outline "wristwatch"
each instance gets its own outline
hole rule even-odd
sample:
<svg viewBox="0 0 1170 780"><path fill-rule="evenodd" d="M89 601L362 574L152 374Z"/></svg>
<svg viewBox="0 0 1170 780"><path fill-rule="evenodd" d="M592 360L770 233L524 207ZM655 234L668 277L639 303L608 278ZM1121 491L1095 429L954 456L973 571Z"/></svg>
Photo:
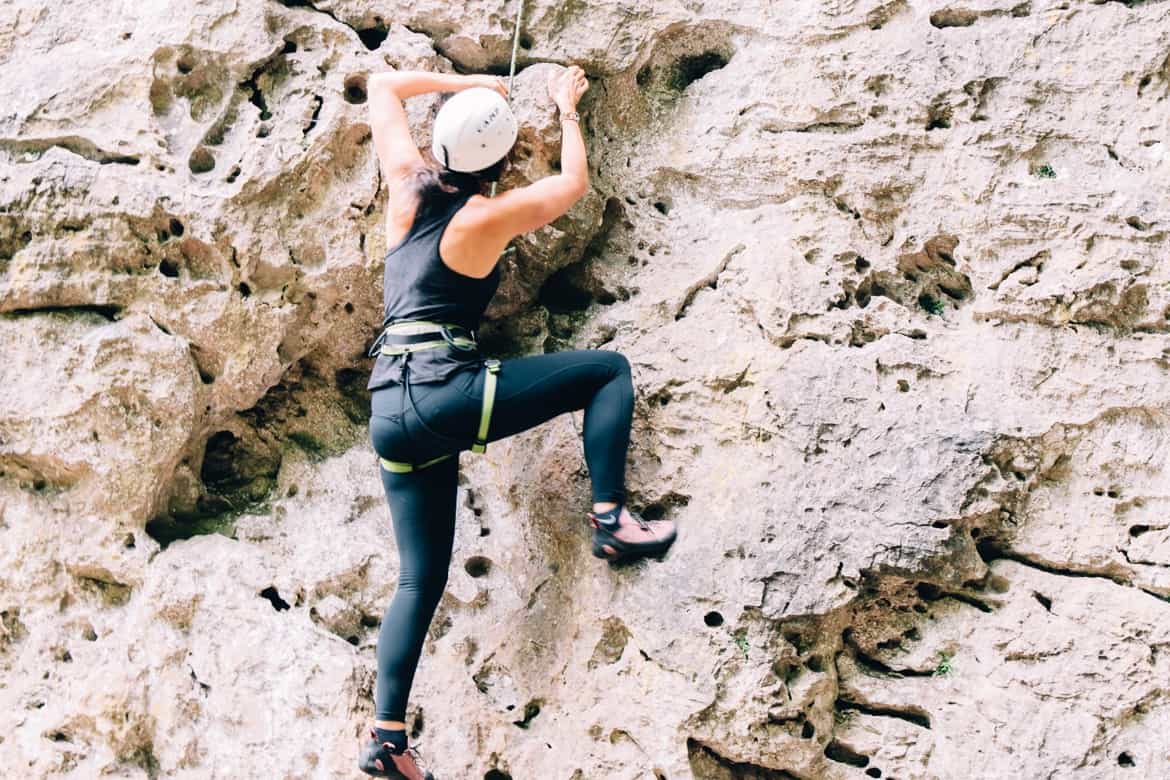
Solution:
<svg viewBox="0 0 1170 780"><path fill-rule="evenodd" d="M579 121L580 117L579 113L575 111L563 113L561 115L561 121Z"/></svg>

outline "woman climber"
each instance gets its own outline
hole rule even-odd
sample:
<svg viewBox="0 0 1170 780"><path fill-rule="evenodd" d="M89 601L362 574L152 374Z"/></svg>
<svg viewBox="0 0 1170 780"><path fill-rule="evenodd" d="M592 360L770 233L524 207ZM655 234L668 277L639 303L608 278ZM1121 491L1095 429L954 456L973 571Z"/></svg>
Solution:
<svg viewBox="0 0 1170 780"><path fill-rule="evenodd" d="M453 542L459 453L466 448L481 453L486 444L531 428L565 412L584 409L583 442L593 501L589 517L593 555L611 560L663 555L677 536L673 523L664 520L646 521L625 507L624 471L633 411L633 390L628 359L612 350L575 350L500 361L480 356L474 332L499 283L498 259L512 239L556 220L587 192L586 152L575 108L589 82L576 65L549 77L549 91L559 110L562 129L561 173L489 199L480 193L501 175L517 135L517 123L507 102L508 87L497 77L398 71L374 74L368 81L370 123L381 172L388 187L383 328L372 350L378 354L367 388L372 391L370 437L381 463L381 477L389 504L401 567L396 592L383 618L378 639L374 726L358 766L373 776L425 780L405 733L406 703L425 636L446 583ZM412 140L402 100L430 92L455 92L435 118L430 158L424 158Z"/></svg>

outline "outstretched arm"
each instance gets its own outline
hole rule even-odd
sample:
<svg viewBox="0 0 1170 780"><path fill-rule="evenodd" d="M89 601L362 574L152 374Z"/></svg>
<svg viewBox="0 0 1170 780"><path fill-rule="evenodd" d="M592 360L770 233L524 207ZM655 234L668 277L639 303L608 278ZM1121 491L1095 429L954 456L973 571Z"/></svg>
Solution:
<svg viewBox="0 0 1170 780"><path fill-rule="evenodd" d="M424 163L411 136L403 103L406 98L433 92L455 92L478 86L495 89L506 96L508 91L502 79L491 76L448 74L423 71L389 71L372 74L367 82L370 127L384 178L391 184L403 178Z"/></svg>
<svg viewBox="0 0 1170 780"><path fill-rule="evenodd" d="M588 191L589 180L585 145L578 121L564 116L574 113L579 100L589 86L582 68L573 66L550 77L549 90L562 116L561 173L543 178L527 186L508 191L480 205L474 226L488 242L504 246L515 237L543 226L562 216Z"/></svg>

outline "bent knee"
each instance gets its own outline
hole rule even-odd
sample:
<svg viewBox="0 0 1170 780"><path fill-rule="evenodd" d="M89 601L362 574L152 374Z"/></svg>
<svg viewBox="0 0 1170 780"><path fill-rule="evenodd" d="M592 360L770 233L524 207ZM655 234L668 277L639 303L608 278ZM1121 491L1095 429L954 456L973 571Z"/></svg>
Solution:
<svg viewBox="0 0 1170 780"><path fill-rule="evenodd" d="M629 375L631 372L631 366L629 361L624 354L611 350L597 350L598 353L615 374L620 374Z"/></svg>

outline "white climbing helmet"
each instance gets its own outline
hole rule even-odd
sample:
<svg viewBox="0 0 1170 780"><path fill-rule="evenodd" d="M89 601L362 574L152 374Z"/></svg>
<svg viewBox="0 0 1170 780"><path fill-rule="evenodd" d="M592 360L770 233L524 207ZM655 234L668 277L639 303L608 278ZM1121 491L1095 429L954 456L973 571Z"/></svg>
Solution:
<svg viewBox="0 0 1170 780"><path fill-rule="evenodd" d="M506 99L500 93L485 87L474 87L456 93L441 108L434 123L432 151L436 159L450 169L461 172L475 172L489 167L504 157L512 147L518 137L518 123Z"/></svg>

